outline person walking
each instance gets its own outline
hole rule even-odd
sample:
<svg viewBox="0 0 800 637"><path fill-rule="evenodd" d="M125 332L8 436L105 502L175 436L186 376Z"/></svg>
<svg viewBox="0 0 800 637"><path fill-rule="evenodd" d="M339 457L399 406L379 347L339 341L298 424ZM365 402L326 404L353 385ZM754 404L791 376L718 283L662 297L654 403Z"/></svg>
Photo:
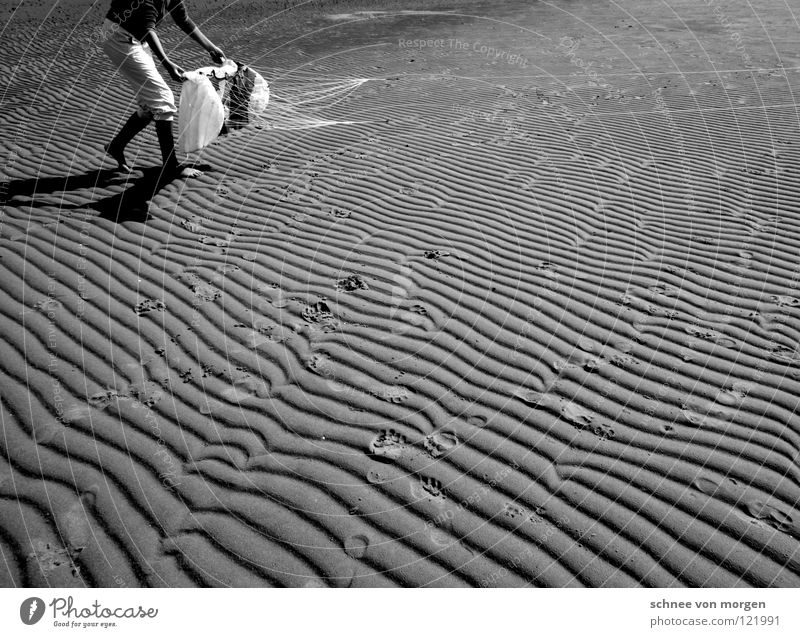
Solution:
<svg viewBox="0 0 800 637"><path fill-rule="evenodd" d="M177 110L173 93L157 69L154 56L159 60L172 79L178 82L184 81L184 70L169 59L163 48L156 31L157 26L168 14L181 29L207 51L215 64L221 64L226 59L223 51L209 40L190 18L183 0L112 0L103 27L103 50L134 90L138 107L109 144L103 148L117 163L118 169L124 172L132 172L126 161L124 151L130 141L154 120L163 163L162 177L168 180L180 177L195 177L201 174L199 170L179 164L175 151L173 123Z"/></svg>

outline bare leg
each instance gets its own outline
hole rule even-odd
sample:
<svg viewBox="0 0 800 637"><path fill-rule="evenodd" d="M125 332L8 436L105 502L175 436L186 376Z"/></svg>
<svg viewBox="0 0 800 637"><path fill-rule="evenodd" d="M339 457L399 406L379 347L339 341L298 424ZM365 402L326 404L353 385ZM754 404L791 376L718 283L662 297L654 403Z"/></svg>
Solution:
<svg viewBox="0 0 800 637"><path fill-rule="evenodd" d="M172 124L172 120L156 120L156 130L161 150L165 176L169 178L190 178L202 175L202 171L187 166L183 166L178 163L175 151Z"/></svg>
<svg viewBox="0 0 800 637"><path fill-rule="evenodd" d="M130 141L150 123L152 116L148 114L144 115L134 112L111 142L104 147L106 153L114 159L118 165L118 170L129 173L133 171L127 163L124 154L124 149Z"/></svg>

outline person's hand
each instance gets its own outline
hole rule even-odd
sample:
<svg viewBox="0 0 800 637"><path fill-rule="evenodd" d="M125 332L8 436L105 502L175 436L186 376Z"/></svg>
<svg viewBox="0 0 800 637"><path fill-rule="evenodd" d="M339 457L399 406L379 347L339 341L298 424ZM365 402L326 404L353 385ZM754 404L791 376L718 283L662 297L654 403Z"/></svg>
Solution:
<svg viewBox="0 0 800 637"><path fill-rule="evenodd" d="M186 80L184 73L185 73L183 69L177 65L168 61L165 66L171 78L177 82L182 82Z"/></svg>
<svg viewBox="0 0 800 637"><path fill-rule="evenodd" d="M215 64L221 65L226 58L223 52L218 46L212 45L208 50L210 56L212 60Z"/></svg>

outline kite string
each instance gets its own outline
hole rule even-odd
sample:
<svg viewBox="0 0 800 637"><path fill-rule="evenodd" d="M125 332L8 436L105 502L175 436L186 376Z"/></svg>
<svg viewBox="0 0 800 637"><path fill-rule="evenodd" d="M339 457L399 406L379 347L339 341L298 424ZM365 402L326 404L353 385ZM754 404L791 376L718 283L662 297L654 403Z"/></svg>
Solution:
<svg viewBox="0 0 800 637"><path fill-rule="evenodd" d="M263 113L255 114L253 118L264 124L270 129L298 130L345 123L345 122L323 118L317 115L319 111L330 108L344 100L355 90L369 80L368 78L354 78L340 81L310 81L281 84L276 88L274 84L270 85L271 98L269 106Z"/></svg>
<svg viewBox="0 0 800 637"><path fill-rule="evenodd" d="M335 83L329 82L321 85L317 84L312 90L301 85L296 87L281 86L279 91L275 92L275 100L296 107L319 104L311 107L317 109L330 107L342 100L368 80L362 79L354 79Z"/></svg>

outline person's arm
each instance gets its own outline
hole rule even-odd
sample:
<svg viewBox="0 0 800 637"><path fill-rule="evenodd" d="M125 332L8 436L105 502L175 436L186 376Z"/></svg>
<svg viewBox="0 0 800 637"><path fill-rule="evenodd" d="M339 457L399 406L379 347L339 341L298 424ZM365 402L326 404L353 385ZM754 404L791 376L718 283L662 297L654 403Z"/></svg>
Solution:
<svg viewBox="0 0 800 637"><path fill-rule="evenodd" d="M174 0L170 5L169 12L175 22L181 29L210 54L212 61L220 65L225 58L224 54L221 49L212 43L202 32L190 18L184 4L183 0Z"/></svg>
<svg viewBox="0 0 800 637"><path fill-rule="evenodd" d="M184 81L184 71L182 68L170 61L163 49L155 29L149 29L143 39L150 47L155 56L162 62L162 64L174 80L180 82Z"/></svg>
<svg viewBox="0 0 800 637"><path fill-rule="evenodd" d="M212 60L217 64L222 64L225 58L225 56L222 50L211 42L202 32L199 28L195 27L188 35L208 52Z"/></svg>

